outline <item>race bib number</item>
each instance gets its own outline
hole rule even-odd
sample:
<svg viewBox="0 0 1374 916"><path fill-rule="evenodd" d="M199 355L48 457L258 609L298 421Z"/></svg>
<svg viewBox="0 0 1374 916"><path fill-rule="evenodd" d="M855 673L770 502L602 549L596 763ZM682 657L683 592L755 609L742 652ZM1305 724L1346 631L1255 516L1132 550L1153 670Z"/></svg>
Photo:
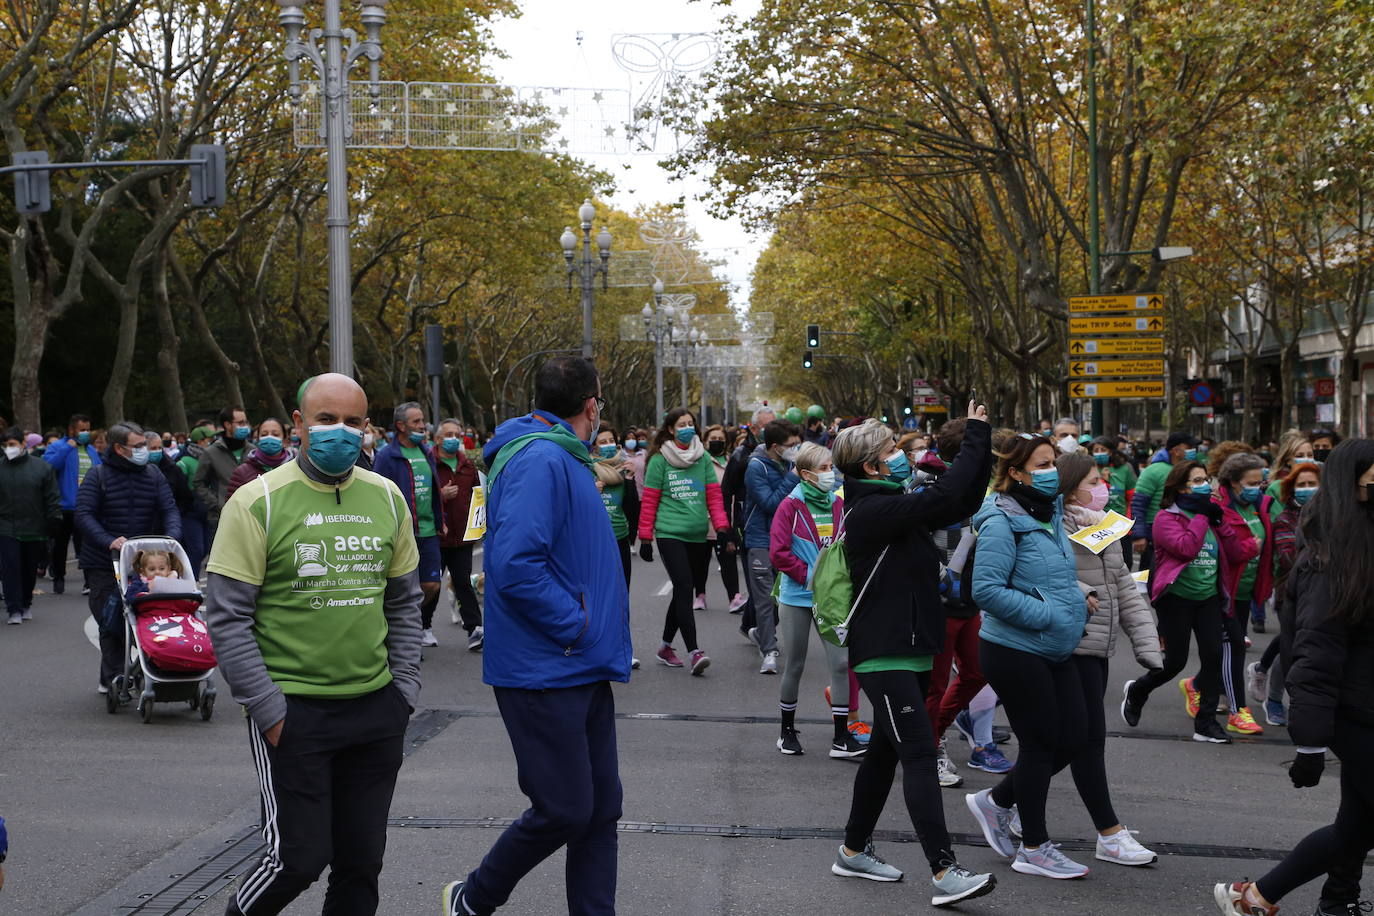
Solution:
<svg viewBox="0 0 1374 916"><path fill-rule="evenodd" d="M820 539L820 547L827 547L833 545L834 535L834 527L833 522L817 522L817 529Z"/></svg>
<svg viewBox="0 0 1374 916"><path fill-rule="evenodd" d="M1113 511L1107 513L1103 521L1093 526L1081 529L1069 535L1069 539L1090 550L1094 555L1098 555L1109 546L1125 537L1130 533L1132 526L1131 520Z"/></svg>
<svg viewBox="0 0 1374 916"><path fill-rule="evenodd" d="M473 489L466 529L463 539L465 542L479 540L483 538L487 527L485 499L485 487L476 485Z"/></svg>

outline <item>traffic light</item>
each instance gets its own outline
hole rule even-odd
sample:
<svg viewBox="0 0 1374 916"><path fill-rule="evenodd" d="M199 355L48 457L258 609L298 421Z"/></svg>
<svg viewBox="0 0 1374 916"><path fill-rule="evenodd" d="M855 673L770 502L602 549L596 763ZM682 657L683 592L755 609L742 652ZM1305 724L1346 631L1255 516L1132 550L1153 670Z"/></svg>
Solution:
<svg viewBox="0 0 1374 916"><path fill-rule="evenodd" d="M224 205L226 201L225 147L218 144L197 144L190 147L190 158L201 162L190 167L190 203L196 207L218 207Z"/></svg>
<svg viewBox="0 0 1374 916"><path fill-rule="evenodd" d="M903 415L905 416L909 416L913 413L912 400L909 396L903 399L902 405Z"/></svg>
<svg viewBox="0 0 1374 916"><path fill-rule="evenodd" d="M812 350L809 349L804 351L802 358L802 368L809 370L813 368L813 363L814 359Z"/></svg>
<svg viewBox="0 0 1374 916"><path fill-rule="evenodd" d="M820 342L820 328L819 324L809 324L806 328L806 347L814 349L819 348Z"/></svg>
<svg viewBox="0 0 1374 916"><path fill-rule="evenodd" d="M47 212L51 209L51 196L48 170L14 172L16 209L21 213L32 214ZM16 153L12 157L12 165L24 165L45 164L50 161L47 151L36 150Z"/></svg>

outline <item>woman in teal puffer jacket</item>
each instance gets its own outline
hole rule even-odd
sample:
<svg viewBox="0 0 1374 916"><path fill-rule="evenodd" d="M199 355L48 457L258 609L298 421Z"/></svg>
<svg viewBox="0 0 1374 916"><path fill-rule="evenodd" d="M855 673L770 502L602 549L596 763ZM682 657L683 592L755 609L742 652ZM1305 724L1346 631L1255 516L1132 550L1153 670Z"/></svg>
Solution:
<svg viewBox="0 0 1374 916"><path fill-rule="evenodd" d="M1051 777L1087 750L1087 709L1082 684L1070 656L1084 635L1090 605L1078 585L1076 560L1064 526L1055 449L1046 437L1024 434L1011 440L999 457L992 492L972 519L979 536L971 593L984 615L980 633L980 662L986 679L1001 698L1020 747L1016 766L995 788L965 797L991 848L1012 861L1017 872L1056 878L1082 877L1088 869L1066 857L1049 839L1044 809ZM1011 844L1010 825L1013 804L1019 807L1023 831L1019 850Z"/></svg>

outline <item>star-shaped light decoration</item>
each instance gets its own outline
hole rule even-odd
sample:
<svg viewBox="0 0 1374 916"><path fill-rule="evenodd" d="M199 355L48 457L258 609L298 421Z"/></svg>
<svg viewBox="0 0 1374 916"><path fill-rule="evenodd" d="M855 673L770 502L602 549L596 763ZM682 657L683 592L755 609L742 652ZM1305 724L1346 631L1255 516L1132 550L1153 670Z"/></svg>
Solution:
<svg viewBox="0 0 1374 916"><path fill-rule="evenodd" d="M569 109L567 106L563 106L558 108L557 112L560 117L567 117L569 114Z"/></svg>
<svg viewBox="0 0 1374 916"><path fill-rule="evenodd" d="M446 137L446 141L450 147L456 147L459 142L459 135L451 131Z"/></svg>
<svg viewBox="0 0 1374 916"><path fill-rule="evenodd" d="M569 146L569 141L565 138L558 140L559 147L566 150Z"/></svg>
<svg viewBox="0 0 1374 916"><path fill-rule="evenodd" d="M603 93L599 91L594 92L592 97L594 102L602 102L604 97Z"/></svg>
<svg viewBox="0 0 1374 916"><path fill-rule="evenodd" d="M449 101L445 106L445 113L452 115L457 113L458 107L455 102Z"/></svg>
<svg viewBox="0 0 1374 916"><path fill-rule="evenodd" d="M394 127L394 121L390 118L384 118L379 122L381 130L386 131L392 131Z"/></svg>
<svg viewBox="0 0 1374 916"><path fill-rule="evenodd" d="M432 88L426 87L420 92L421 98L428 99L432 99L434 95Z"/></svg>

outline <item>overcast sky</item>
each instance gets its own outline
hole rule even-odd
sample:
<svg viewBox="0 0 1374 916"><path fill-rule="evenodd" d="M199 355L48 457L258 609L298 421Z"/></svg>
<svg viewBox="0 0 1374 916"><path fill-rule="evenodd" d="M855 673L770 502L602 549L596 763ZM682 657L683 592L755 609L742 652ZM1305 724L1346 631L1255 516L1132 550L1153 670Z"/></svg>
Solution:
<svg viewBox="0 0 1374 916"><path fill-rule="evenodd" d="M685 34L719 31L721 15L710 2L681 0L603 0L591 4L569 3L564 0L523 0L521 18L499 22L494 31L497 44L509 57L493 64L498 80L510 84L625 89L634 97L644 89L647 77L633 77L618 65L612 50L614 36L625 34ZM616 176L617 192L610 202L629 212L639 205L686 199L686 216L698 233L702 247L726 259L728 278L734 288L733 299L740 308L747 302L749 272L767 239L747 232L737 223L712 220L697 198L706 188L700 180L674 181L656 163L663 155L581 156ZM757 7L757 0L735 0L733 11L743 16ZM672 139L660 131L658 148L662 153L671 152ZM566 201L570 224L579 201Z"/></svg>

